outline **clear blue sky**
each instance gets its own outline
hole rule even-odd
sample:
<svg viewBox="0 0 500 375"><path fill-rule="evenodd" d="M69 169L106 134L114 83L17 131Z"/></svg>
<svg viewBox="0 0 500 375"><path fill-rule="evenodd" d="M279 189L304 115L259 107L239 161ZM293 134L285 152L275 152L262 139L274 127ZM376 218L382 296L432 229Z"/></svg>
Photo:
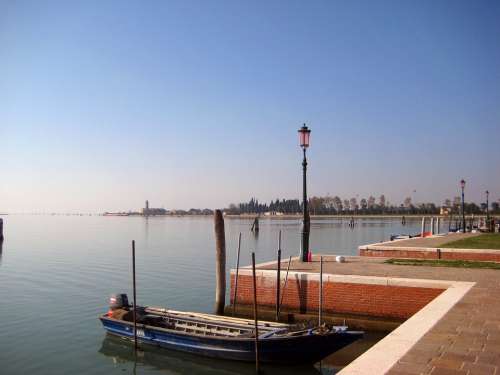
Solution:
<svg viewBox="0 0 500 375"><path fill-rule="evenodd" d="M297 130L304 121L312 128L309 188L312 195L332 194L346 198L385 194L390 202L398 203L410 195L417 201L441 202L458 194L458 180L467 179L467 198L480 203L487 188L493 201L500 197L500 2L496 1L218 1L4 1L0 2L0 211L63 210L99 211L142 208L144 199L165 208L220 207L255 196L261 200L300 197L301 157L297 142Z"/></svg>

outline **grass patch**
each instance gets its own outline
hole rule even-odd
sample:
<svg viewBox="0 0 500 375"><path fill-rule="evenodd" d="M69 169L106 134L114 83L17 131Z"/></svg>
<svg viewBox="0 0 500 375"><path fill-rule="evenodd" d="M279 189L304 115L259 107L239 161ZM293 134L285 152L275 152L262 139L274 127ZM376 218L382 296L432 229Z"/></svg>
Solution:
<svg viewBox="0 0 500 375"><path fill-rule="evenodd" d="M480 235L468 238L466 238L446 243L439 247L446 248L450 248L473 249L496 249L500 250L500 233L485 233Z"/></svg>
<svg viewBox="0 0 500 375"><path fill-rule="evenodd" d="M500 263L492 262L473 261L457 260L443 260L421 259L399 259L393 258L385 261L385 263L396 265L428 266L439 267L471 268L496 269L500 269Z"/></svg>

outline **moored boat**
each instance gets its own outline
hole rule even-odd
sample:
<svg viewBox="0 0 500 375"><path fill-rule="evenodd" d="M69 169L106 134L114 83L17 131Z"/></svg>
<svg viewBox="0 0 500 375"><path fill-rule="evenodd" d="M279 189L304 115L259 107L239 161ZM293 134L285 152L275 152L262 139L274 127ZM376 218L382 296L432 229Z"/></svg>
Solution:
<svg viewBox="0 0 500 375"><path fill-rule="evenodd" d="M183 312L153 307L137 307L137 337L139 342L158 346L169 349L197 354L209 357L250 362L255 360L255 339L254 322L246 319L232 318L208 314ZM308 328L280 323L259 321L258 332L259 357L261 362L285 364L313 363L342 348L362 337L363 332L351 331L345 326L320 326ZM134 325L132 317L132 307L128 305L126 294L119 297L112 297L111 310L106 314L101 315L100 320L108 333L128 339L134 339Z"/></svg>

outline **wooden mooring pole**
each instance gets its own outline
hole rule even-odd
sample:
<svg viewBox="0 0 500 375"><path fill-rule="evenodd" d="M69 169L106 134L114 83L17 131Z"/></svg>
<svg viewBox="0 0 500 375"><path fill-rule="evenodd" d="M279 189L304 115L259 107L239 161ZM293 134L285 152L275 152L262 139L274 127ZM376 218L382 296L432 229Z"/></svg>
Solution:
<svg viewBox="0 0 500 375"><path fill-rule="evenodd" d="M253 291L254 313L255 335L255 356L256 372L259 373L259 350L258 339L259 335L258 326L258 321L257 298L257 290L256 281L255 258L255 254L256 253L252 252L252 264L253 286Z"/></svg>
<svg viewBox="0 0 500 375"><path fill-rule="evenodd" d="M3 229L3 220L4 219L0 218L0 241L3 241L4 240Z"/></svg>
<svg viewBox="0 0 500 375"><path fill-rule="evenodd" d="M321 256L320 259L320 270L319 289L319 310L318 319L319 327L321 327L322 322L322 318L323 298L323 256Z"/></svg>
<svg viewBox="0 0 500 375"><path fill-rule="evenodd" d="M236 311L237 297L238 280L239 272L239 261L240 257L241 239L241 231L239 234L238 242L237 255L236 268L235 283L233 299L233 315L234 317Z"/></svg>
<svg viewBox="0 0 500 375"><path fill-rule="evenodd" d="M136 277L135 256L135 240L133 240L132 243L132 262L133 284L133 313L134 335L134 349L136 353L138 348L137 339L137 330L136 309L136 305L137 307L136 298Z"/></svg>
<svg viewBox="0 0 500 375"><path fill-rule="evenodd" d="M226 262L225 236L224 221L221 210L215 210L214 217L216 248L216 285L215 308L215 314L220 315L224 314L226 284L225 276Z"/></svg>
<svg viewBox="0 0 500 375"><path fill-rule="evenodd" d="M276 293L276 320L278 323L279 319L279 313L280 293L280 286L281 282L280 278L281 262L281 229L279 232L278 244L277 259L277 272Z"/></svg>

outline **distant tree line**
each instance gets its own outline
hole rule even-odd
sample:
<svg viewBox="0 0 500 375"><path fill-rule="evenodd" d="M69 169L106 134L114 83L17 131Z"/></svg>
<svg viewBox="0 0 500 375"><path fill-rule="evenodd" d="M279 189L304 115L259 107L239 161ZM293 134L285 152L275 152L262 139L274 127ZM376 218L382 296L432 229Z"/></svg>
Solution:
<svg viewBox="0 0 500 375"><path fill-rule="evenodd" d="M377 198L371 196L359 199L355 197L348 199L342 199L338 196L331 197L331 196L320 197L316 196L309 198L308 203L309 212L314 215L326 215L349 214L363 215L390 214L440 214L442 206L451 215L459 214L461 209L461 198L446 199L441 207L432 202L413 204L411 197L406 197L400 205L390 203L383 194ZM231 204L224 211L229 214L260 214L264 213L279 214L297 214L302 212L302 202L298 199L277 199L267 203L261 203L255 198L251 198L248 203ZM478 204L471 202L465 202L465 214L483 214L486 210L486 203ZM495 214L500 213L499 202L492 202L490 205L490 213Z"/></svg>

